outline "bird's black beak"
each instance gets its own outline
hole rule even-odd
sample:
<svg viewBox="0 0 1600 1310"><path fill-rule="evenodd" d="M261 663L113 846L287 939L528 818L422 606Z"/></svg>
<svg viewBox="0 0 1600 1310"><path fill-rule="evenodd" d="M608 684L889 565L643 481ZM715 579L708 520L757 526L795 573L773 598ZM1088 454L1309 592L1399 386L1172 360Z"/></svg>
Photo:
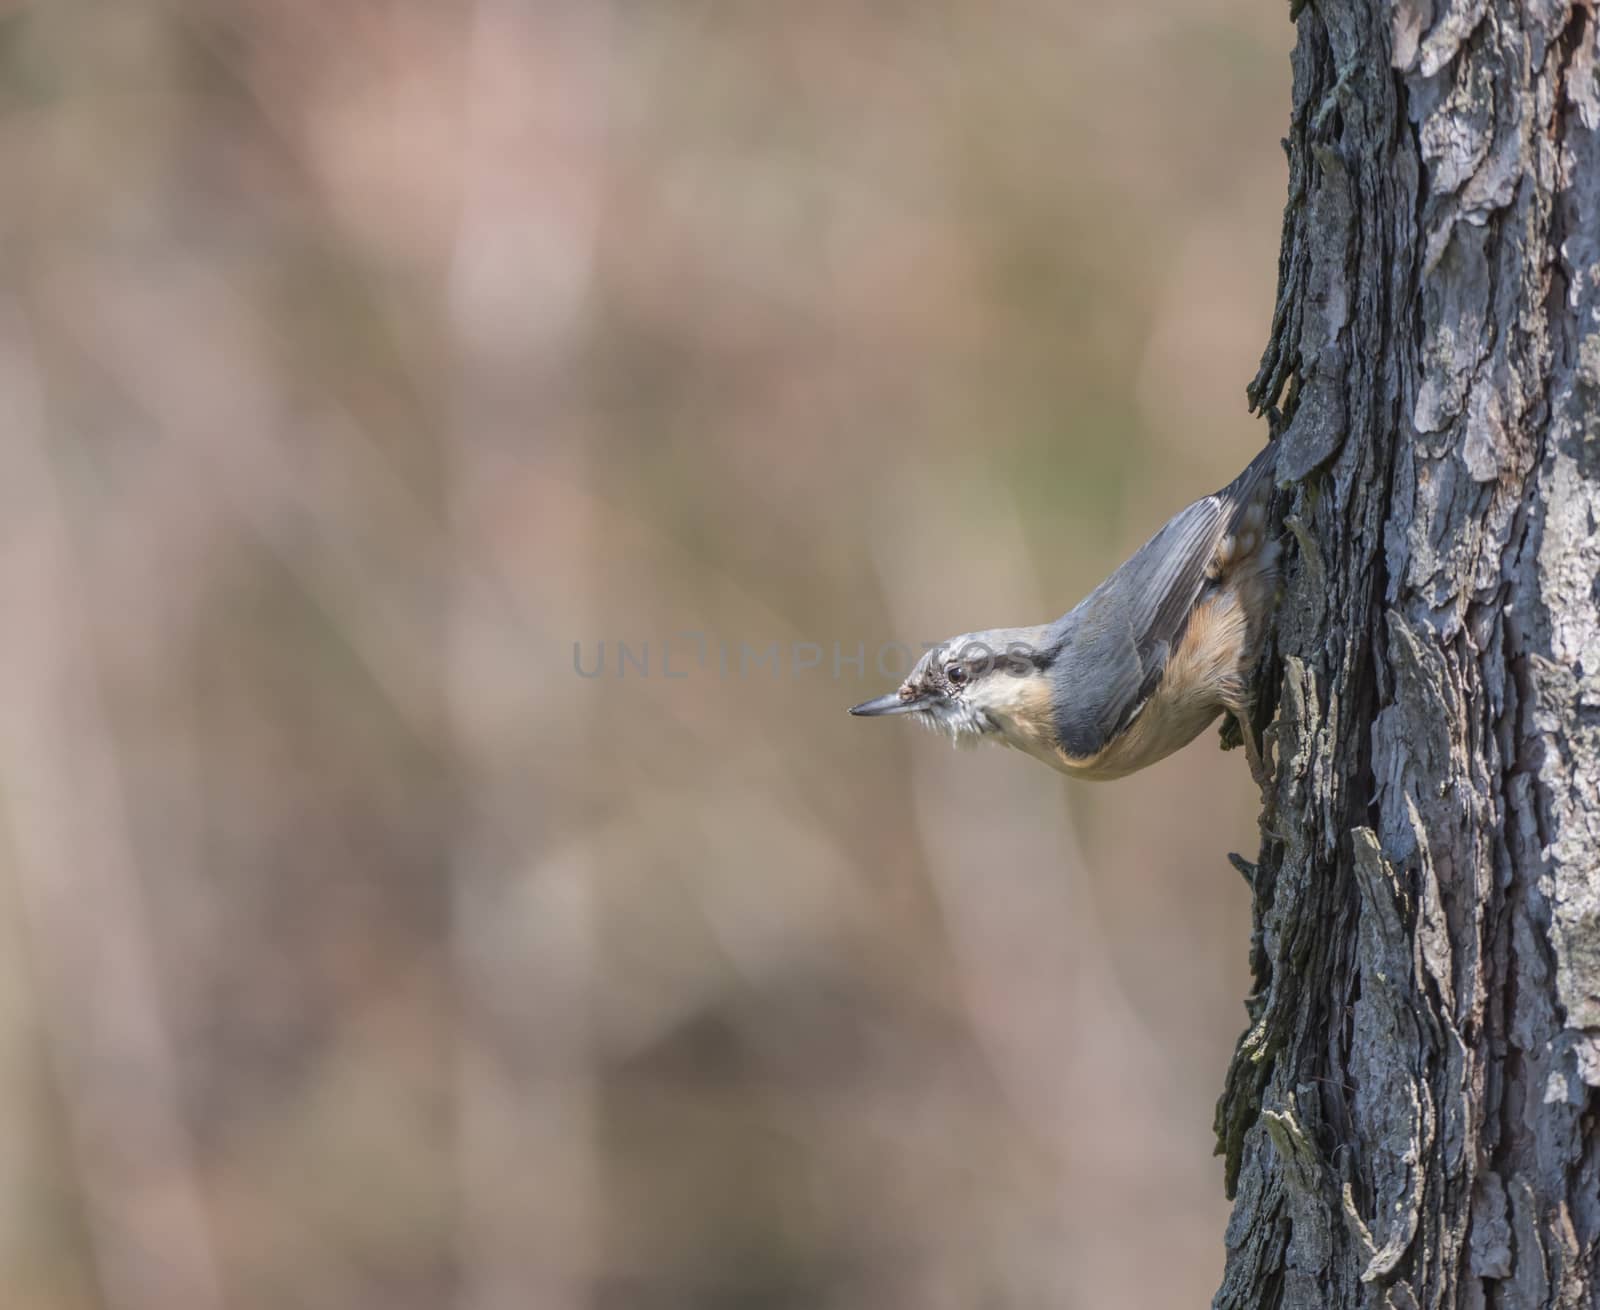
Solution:
<svg viewBox="0 0 1600 1310"><path fill-rule="evenodd" d="M866 717L902 714L919 709L924 698L903 699L898 692L892 692L851 707L848 712L853 715Z"/></svg>

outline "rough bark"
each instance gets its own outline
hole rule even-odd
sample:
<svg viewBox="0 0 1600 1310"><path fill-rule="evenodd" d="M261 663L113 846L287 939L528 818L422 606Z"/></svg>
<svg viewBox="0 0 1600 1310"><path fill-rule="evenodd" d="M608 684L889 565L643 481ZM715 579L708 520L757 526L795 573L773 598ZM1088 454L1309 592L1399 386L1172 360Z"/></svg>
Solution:
<svg viewBox="0 0 1600 1310"><path fill-rule="evenodd" d="M1251 1022L1232 1063L1216 1121L1234 1210L1218 1307L1588 1307L1600 1304L1600 688L1600 64L1592 0L1297 0L1289 191L1272 336L1250 396L1282 429L1281 502L1296 549L1263 694L1278 766L1257 867Z"/></svg>

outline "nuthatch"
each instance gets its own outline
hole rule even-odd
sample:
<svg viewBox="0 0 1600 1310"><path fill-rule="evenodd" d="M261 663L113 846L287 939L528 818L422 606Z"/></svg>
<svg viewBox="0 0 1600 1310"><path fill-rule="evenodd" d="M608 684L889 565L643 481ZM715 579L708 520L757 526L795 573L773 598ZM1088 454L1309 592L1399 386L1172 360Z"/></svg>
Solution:
<svg viewBox="0 0 1600 1310"><path fill-rule="evenodd" d="M1232 713L1240 728L1253 776L1263 781L1261 760L1249 720L1248 682L1276 599L1278 546L1266 529L1276 444L1269 444L1231 484L1182 510L1068 614L1050 624L969 632L933 648L918 661L898 691L850 708L856 716L912 714L927 725L944 728L957 743L987 739L1015 747L1069 775L1092 779L1115 779L1150 765L1189 743L1224 710Z"/></svg>

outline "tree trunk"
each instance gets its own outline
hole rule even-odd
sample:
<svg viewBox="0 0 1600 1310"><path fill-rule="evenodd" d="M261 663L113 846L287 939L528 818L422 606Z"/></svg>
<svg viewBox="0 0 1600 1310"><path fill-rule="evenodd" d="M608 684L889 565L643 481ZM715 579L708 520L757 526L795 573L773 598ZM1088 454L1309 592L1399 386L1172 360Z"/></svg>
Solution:
<svg viewBox="0 0 1600 1310"><path fill-rule="evenodd" d="M1251 399L1281 427L1282 503L1296 549L1262 693L1277 764L1255 887L1254 994L1216 1118L1233 1210L1219 1307L1590 1307L1600 1304L1600 465L1600 95L1594 0L1295 0L1298 32L1278 308Z"/></svg>

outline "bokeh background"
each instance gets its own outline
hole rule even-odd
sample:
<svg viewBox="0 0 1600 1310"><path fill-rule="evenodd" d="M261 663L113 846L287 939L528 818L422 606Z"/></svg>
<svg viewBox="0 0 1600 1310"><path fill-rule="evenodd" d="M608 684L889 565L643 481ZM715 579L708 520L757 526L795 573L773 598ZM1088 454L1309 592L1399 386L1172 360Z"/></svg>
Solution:
<svg viewBox="0 0 1600 1310"><path fill-rule="evenodd" d="M1075 784L1005 751L958 752L903 723L849 720L843 708L895 684L872 667L885 645L1058 615L1179 506L1230 479L1266 436L1242 400L1271 317L1292 33L1282 0L678 2L11 0L0 5L0 1290L6 1310L992 1308L1204 1305L1219 1277L1226 1212L1210 1119L1247 990L1248 894L1224 853L1254 848L1254 799L1243 757L1199 744L1116 785Z"/></svg>

